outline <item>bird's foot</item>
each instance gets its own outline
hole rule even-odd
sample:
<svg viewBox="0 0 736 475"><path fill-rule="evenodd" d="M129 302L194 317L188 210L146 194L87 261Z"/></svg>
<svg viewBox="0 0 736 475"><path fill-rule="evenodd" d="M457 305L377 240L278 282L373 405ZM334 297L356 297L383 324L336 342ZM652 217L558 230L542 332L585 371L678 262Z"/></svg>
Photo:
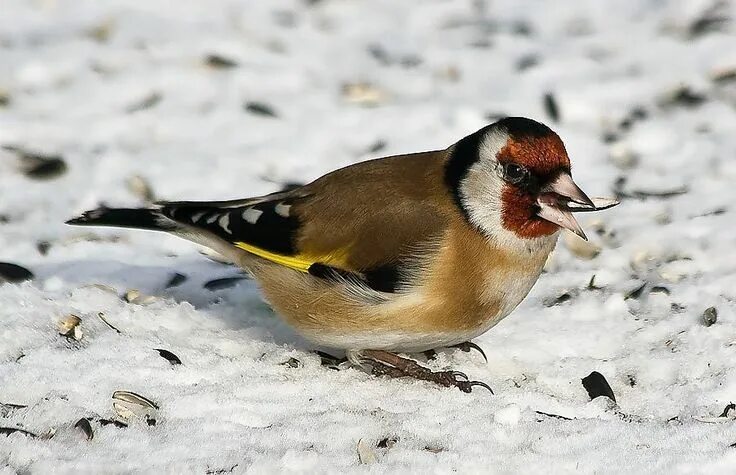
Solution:
<svg viewBox="0 0 736 475"><path fill-rule="evenodd" d="M446 387L455 387L466 393L470 393L475 385L485 388L493 394L493 390L485 383L478 381L470 381L464 373L456 371L434 371L420 365L413 360L399 356L393 353L379 350L363 350L361 354L361 359L372 367L372 374L394 377L409 377L430 382Z"/></svg>
<svg viewBox="0 0 736 475"><path fill-rule="evenodd" d="M449 347L451 348L457 348L464 352L469 352L473 349L477 351L481 354L484 359L486 363L488 363L488 359L484 351L476 344L470 341L468 341L455 345Z"/></svg>
<svg viewBox="0 0 736 475"><path fill-rule="evenodd" d="M335 370L339 370L339 365L347 361L347 357L339 358L335 356L325 352L319 350L315 350L315 353L320 357L321 361L321 365Z"/></svg>

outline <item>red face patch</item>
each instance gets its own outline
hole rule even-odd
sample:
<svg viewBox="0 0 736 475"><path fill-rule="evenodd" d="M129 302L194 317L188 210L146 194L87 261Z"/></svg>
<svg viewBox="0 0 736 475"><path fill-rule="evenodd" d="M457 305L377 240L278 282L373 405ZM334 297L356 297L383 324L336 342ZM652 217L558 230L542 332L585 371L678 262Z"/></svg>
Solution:
<svg viewBox="0 0 736 475"><path fill-rule="evenodd" d="M514 163L524 166L543 183L552 178L562 170L569 171L570 167L570 161L562 141L555 133L540 137L525 137L522 141L509 137L507 144L497 153L497 159L501 164ZM559 226L536 216L537 207L536 202L536 197L526 191L509 184L505 184L502 193L502 225L508 230L513 232L521 238L533 238L551 235L559 230Z"/></svg>
<svg viewBox="0 0 736 475"><path fill-rule="evenodd" d="M569 171L570 163L566 150L562 141L555 133L540 137L525 137L522 141L509 137L507 143L497 154L498 161L503 164L510 163L516 163L525 167L536 176L544 178L562 169Z"/></svg>

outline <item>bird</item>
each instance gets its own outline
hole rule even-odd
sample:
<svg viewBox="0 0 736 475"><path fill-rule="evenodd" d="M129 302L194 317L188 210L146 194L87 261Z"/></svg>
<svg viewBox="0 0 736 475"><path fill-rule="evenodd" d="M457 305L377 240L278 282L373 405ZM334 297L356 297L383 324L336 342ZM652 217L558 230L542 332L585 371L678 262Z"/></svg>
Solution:
<svg viewBox="0 0 736 475"><path fill-rule="evenodd" d="M435 371L407 355L456 346L477 347L470 341L489 330L517 307L535 284L562 228L588 239L572 213L607 209L619 203L616 199L590 198L572 180L570 160L561 138L546 125L525 117L505 117L459 140L445 149L385 157L359 162L331 172L307 184L257 197L225 201L181 201L159 202L144 208L96 208L66 222L73 225L126 227L168 232L209 248L253 275L266 301L294 329L313 344L345 352L348 362L378 375L414 378L469 392L477 385L493 391L485 382L469 380L466 374L451 370Z"/></svg>

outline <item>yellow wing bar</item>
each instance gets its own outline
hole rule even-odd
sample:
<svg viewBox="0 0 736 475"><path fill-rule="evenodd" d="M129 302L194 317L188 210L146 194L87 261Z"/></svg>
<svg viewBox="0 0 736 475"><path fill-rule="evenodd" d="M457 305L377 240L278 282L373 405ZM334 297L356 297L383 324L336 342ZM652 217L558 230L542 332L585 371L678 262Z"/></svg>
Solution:
<svg viewBox="0 0 736 475"><path fill-rule="evenodd" d="M232 243L237 247L257 256L281 265L307 274L311 265L318 262L322 264L340 267L344 267L345 263L343 258L344 252L336 253L318 257L306 255L287 256L271 252L244 242L237 242Z"/></svg>
<svg viewBox="0 0 736 475"><path fill-rule="evenodd" d="M235 246L250 253L278 264L297 270L301 272L308 273L309 268L315 261L304 256L286 256L268 251L243 242L234 242Z"/></svg>

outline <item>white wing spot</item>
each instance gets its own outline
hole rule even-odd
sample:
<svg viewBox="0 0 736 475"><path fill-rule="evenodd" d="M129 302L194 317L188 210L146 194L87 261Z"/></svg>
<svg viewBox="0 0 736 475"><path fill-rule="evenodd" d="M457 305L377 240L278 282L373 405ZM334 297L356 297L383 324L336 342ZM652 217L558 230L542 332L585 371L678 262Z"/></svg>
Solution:
<svg viewBox="0 0 736 475"><path fill-rule="evenodd" d="M274 209L276 213L280 216L284 218L288 218L290 215L290 211L291 205L289 205L285 204L281 202L276 205Z"/></svg>
<svg viewBox="0 0 736 475"><path fill-rule="evenodd" d="M191 221L194 223L198 222L202 217L205 213L204 211L193 214L191 217Z"/></svg>
<svg viewBox="0 0 736 475"><path fill-rule="evenodd" d="M225 231L229 234L232 234L232 232L229 228L229 214L225 212L220 218L218 222L218 225Z"/></svg>
<svg viewBox="0 0 736 475"><path fill-rule="evenodd" d="M258 220L263 213L263 211L252 208L248 208L242 212L242 216L245 221L251 224L256 224Z"/></svg>
<svg viewBox="0 0 736 475"><path fill-rule="evenodd" d="M211 224L215 222L218 218L221 215L218 213L214 213L214 214L207 218L206 222L209 224Z"/></svg>

